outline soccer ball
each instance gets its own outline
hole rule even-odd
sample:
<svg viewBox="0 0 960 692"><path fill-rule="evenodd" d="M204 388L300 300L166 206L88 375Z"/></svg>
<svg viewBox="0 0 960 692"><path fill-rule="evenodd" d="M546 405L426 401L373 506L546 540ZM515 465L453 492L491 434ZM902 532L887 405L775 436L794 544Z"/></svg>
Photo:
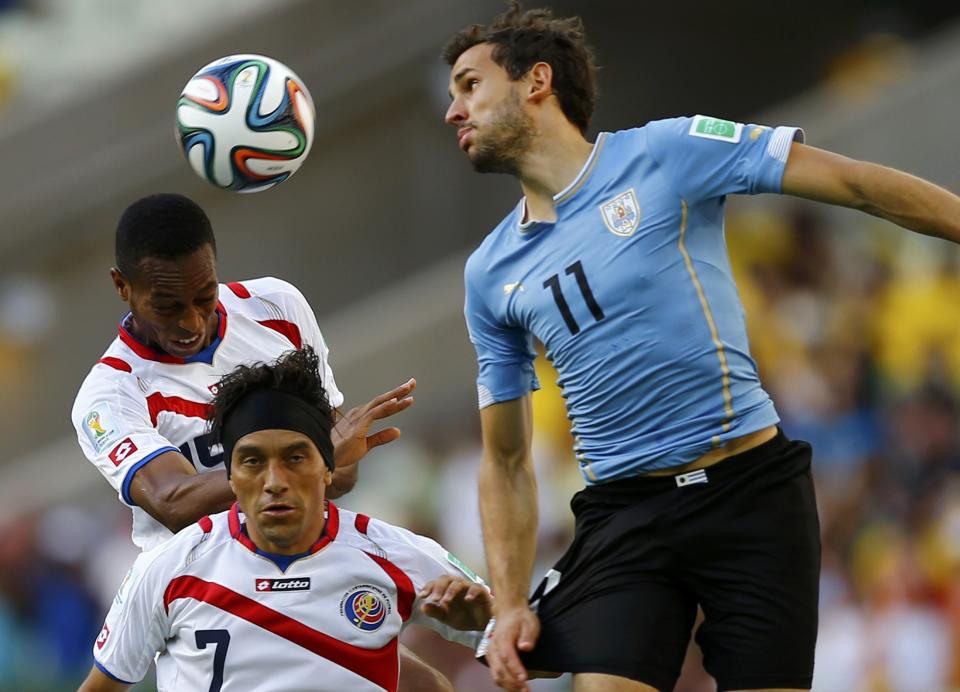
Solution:
<svg viewBox="0 0 960 692"><path fill-rule="evenodd" d="M289 178L305 161L313 142L315 114L312 98L303 82L290 68L271 58L252 53L223 57L204 66L188 81L178 100L176 134L182 150L194 171L202 178L222 189L237 192L255 192L270 188Z"/></svg>

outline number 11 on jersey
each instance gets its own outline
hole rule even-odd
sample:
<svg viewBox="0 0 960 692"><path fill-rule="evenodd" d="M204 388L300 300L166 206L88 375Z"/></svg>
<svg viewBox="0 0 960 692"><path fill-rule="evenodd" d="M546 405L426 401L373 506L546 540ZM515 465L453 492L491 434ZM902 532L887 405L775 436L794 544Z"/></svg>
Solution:
<svg viewBox="0 0 960 692"><path fill-rule="evenodd" d="M595 299L584 271L580 259L564 269L566 274L575 276L576 281L585 302L596 321L602 321L605 316L601 308ZM554 274L543 282L543 287L551 290L555 301L567 327L572 335L579 333L580 327L573 316L561 288L559 274Z"/></svg>

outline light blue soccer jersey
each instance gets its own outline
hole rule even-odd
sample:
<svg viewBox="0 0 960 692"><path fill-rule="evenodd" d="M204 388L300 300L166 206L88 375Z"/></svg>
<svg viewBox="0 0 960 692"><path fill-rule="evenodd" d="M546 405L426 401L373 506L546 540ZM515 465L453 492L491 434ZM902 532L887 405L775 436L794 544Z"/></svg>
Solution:
<svg viewBox="0 0 960 692"><path fill-rule="evenodd" d="M701 116L649 122L645 127L600 135L581 173L555 198L557 222L523 224L523 200L474 251L466 265L466 321L479 360L478 390L480 407L520 397L539 386L533 372L534 337L542 343L557 372L571 422L581 471L588 485L688 463L719 444L779 422L772 402L762 387L748 346L744 313L731 271L724 236L725 195L779 192L791 141L803 139L798 128L747 125Z"/></svg>

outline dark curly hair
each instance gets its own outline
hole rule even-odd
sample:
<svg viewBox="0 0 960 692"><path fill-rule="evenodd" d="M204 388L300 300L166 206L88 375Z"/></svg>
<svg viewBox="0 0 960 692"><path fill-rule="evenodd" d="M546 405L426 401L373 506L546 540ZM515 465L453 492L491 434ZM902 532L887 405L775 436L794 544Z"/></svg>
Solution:
<svg viewBox="0 0 960 692"><path fill-rule="evenodd" d="M117 267L129 280L137 277L140 263L147 258L174 260L192 253L205 245L209 245L216 256L216 242L209 218L197 203L183 195L172 193L160 193L141 198L129 205L120 217L116 230L115 253Z"/></svg>
<svg viewBox="0 0 960 692"><path fill-rule="evenodd" d="M218 384L216 393L211 403L209 426L214 444L222 443L223 422L236 404L247 395L257 390L268 389L278 390L296 396L317 409L323 417L329 419L331 429L335 421L326 391L323 385L318 356L309 345L282 355L273 364L259 363L251 365L241 365L223 377ZM225 464L229 465L230 461L225 459Z"/></svg>
<svg viewBox="0 0 960 692"><path fill-rule="evenodd" d="M511 0L508 11L496 18L489 26L474 24L460 31L447 42L442 51L442 58L452 67L463 52L483 42L493 45L492 59L507 72L512 80L520 80L538 61L550 64L553 70L553 90L564 114L582 133L586 132L595 107L596 95L595 73L596 69L594 53L587 43L583 23L579 17L554 18L551 9L534 9L523 11L518 0Z"/></svg>

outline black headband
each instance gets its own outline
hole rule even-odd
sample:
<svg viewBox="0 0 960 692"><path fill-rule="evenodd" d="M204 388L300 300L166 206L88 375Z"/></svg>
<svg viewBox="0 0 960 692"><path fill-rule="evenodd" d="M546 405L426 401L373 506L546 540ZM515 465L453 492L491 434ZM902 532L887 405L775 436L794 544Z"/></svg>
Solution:
<svg viewBox="0 0 960 692"><path fill-rule="evenodd" d="M224 462L229 478L233 449L239 439L250 433L275 429L299 432L310 438L316 445L326 464L333 471L335 467L333 445L330 434L332 417L323 415L319 409L295 395L273 389L258 389L239 400L223 418L221 432L221 440L224 450Z"/></svg>

